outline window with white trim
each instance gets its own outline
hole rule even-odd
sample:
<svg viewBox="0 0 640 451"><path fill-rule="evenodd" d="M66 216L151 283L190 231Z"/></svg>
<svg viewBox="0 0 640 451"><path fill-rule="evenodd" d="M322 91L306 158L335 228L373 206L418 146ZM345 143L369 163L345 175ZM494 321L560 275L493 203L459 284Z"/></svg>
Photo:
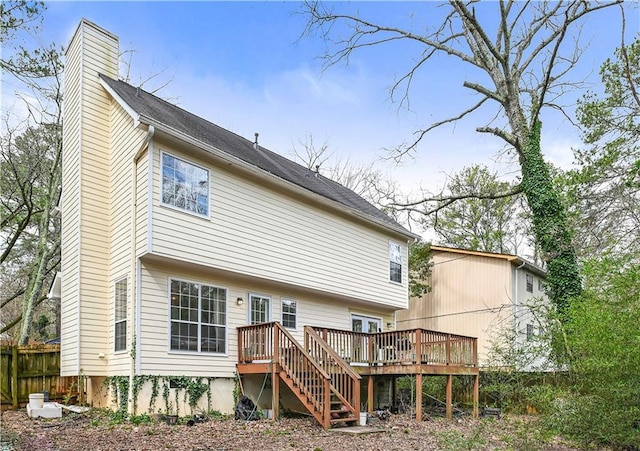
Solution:
<svg viewBox="0 0 640 451"><path fill-rule="evenodd" d="M250 324L256 324L268 322L271 320L271 312L270 308L271 298L269 297L251 294L249 296L249 308Z"/></svg>
<svg viewBox="0 0 640 451"><path fill-rule="evenodd" d="M171 279L170 284L170 349L176 351L187 351L209 353L226 353L227 311L227 294L225 289L209 285L179 280Z"/></svg>
<svg viewBox="0 0 640 451"><path fill-rule="evenodd" d="M527 340L531 340L534 337L535 333L534 325L532 324L527 324L526 327L526 334Z"/></svg>
<svg viewBox="0 0 640 451"><path fill-rule="evenodd" d="M202 216L208 216L209 210L209 170L167 153L162 152L162 203L174 207Z"/></svg>
<svg viewBox="0 0 640 451"><path fill-rule="evenodd" d="M538 278L538 291L543 292L544 290L544 280L542 278Z"/></svg>
<svg viewBox="0 0 640 451"><path fill-rule="evenodd" d="M533 275L529 274L526 274L526 291L529 292L533 293Z"/></svg>
<svg viewBox="0 0 640 451"><path fill-rule="evenodd" d="M390 281L401 283L402 281L402 253L400 244L393 242L389 242L389 255Z"/></svg>
<svg viewBox="0 0 640 451"><path fill-rule="evenodd" d="M282 299L282 324L285 328L294 329L296 328L297 310L297 305L296 301L287 299Z"/></svg>
<svg viewBox="0 0 640 451"><path fill-rule="evenodd" d="M127 301L128 294L127 279L125 278L115 283L114 292L114 319L115 323L114 332L114 351L122 351L126 350L127 344Z"/></svg>

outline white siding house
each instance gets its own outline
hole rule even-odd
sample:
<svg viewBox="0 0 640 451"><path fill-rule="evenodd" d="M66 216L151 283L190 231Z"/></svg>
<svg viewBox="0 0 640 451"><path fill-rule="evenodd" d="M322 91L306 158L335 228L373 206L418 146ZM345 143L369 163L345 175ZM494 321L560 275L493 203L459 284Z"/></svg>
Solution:
<svg viewBox="0 0 640 451"><path fill-rule="evenodd" d="M382 329L394 328L394 311L408 306L407 245L416 237L347 188L138 88L118 80L118 37L88 21L82 20L68 48L65 81L62 217L62 375L86 376L88 401L98 404L110 402L101 382L112 376L183 376L209 378L215 410L230 411L238 351L236 328L260 321L279 321L298 339L302 341L304 325L350 330L360 319L370 319ZM150 397L150 386L145 386L140 395ZM138 412L147 408L139 401ZM129 399L129 410L136 401Z"/></svg>

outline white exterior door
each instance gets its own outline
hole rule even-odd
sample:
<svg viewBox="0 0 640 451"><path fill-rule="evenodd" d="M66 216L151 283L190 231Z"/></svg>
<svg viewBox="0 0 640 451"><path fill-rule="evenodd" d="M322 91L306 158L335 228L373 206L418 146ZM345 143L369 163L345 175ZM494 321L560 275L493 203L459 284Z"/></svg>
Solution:
<svg viewBox="0 0 640 451"><path fill-rule="evenodd" d="M379 318L369 317L358 315L351 315L352 331L356 332L375 333L381 331L382 320ZM369 337L361 336L356 336L354 340L352 352L352 364L367 364L369 360Z"/></svg>
<svg viewBox="0 0 640 451"><path fill-rule="evenodd" d="M264 296L249 294L249 321L251 325L256 324L263 323L271 321L271 298Z"/></svg>
<svg viewBox="0 0 640 451"><path fill-rule="evenodd" d="M379 318L369 317L357 315L352 315L352 331L357 332L361 332L372 333L381 332L382 320Z"/></svg>

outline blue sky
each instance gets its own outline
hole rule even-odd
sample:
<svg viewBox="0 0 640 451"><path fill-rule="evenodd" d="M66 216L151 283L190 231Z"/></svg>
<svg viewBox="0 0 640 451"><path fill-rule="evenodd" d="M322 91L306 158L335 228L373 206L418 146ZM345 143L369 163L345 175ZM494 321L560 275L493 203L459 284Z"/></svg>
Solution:
<svg viewBox="0 0 640 451"><path fill-rule="evenodd" d="M310 133L316 144L326 141L335 155L356 163L366 163L387 154L384 150L411 139L413 131L475 103L473 94L461 87L462 81L472 76L463 66L448 58L437 58L417 78L411 100L411 110L401 109L389 99L389 87L419 53L419 48L403 45L376 48L355 54L348 66L340 65L322 71L322 61L318 59L327 45L319 38L300 38L306 23L298 2L56 2L47 2L43 40L67 44L80 19L84 17L119 36L121 51L134 50L130 78L132 84L138 84L152 74L160 73L142 86L150 91L171 80L158 94L207 119L250 139L259 131L261 144L288 157ZM422 143L416 156L398 167L389 162L379 165L409 191L422 186L434 191L443 184L445 176L467 165L481 162L507 176L514 173L514 166L498 156L503 148L501 141L473 132L493 110L487 109L469 119L436 131ZM598 67L620 42L620 21L618 11L613 9L593 15L583 26L582 42L590 44L573 76L596 84ZM337 8L356 8L366 17L408 26L415 26L436 21L440 9L432 2L355 2L351 5L335 4ZM567 168L571 161L571 146L579 146L579 133L557 114L544 116L543 149L548 159ZM629 37L638 32L638 9L627 12L627 28ZM10 91L5 85L3 97Z"/></svg>

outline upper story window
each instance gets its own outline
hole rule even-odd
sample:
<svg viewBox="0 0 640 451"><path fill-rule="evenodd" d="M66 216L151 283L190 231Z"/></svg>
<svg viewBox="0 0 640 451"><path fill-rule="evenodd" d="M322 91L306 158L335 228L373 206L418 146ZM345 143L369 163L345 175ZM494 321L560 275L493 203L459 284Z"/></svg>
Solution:
<svg viewBox="0 0 640 451"><path fill-rule="evenodd" d="M538 281L538 291L544 291L544 282L542 278L539 278Z"/></svg>
<svg viewBox="0 0 640 451"><path fill-rule="evenodd" d="M170 285L170 350L216 353L224 353L226 349L226 330L227 324L226 290L212 286L179 280L171 280Z"/></svg>
<svg viewBox="0 0 640 451"><path fill-rule="evenodd" d="M187 161L166 153L162 153L162 203L174 207L202 216L208 216L209 212L209 174L208 170Z"/></svg>
<svg viewBox="0 0 640 451"><path fill-rule="evenodd" d="M297 304L295 300L282 299L282 325L287 328L294 329L296 328L297 308Z"/></svg>
<svg viewBox="0 0 640 451"><path fill-rule="evenodd" d="M126 278L115 283L114 298L115 296L115 307L114 318L115 322L114 333L114 351L122 351L126 350L127 342L126 340L127 336L127 293L128 295L127 286L127 280Z"/></svg>
<svg viewBox="0 0 640 451"><path fill-rule="evenodd" d="M526 274L526 291L529 292L533 293L533 275L529 274Z"/></svg>
<svg viewBox="0 0 640 451"><path fill-rule="evenodd" d="M401 283L402 281L402 253L400 244L393 242L389 242L390 281Z"/></svg>

